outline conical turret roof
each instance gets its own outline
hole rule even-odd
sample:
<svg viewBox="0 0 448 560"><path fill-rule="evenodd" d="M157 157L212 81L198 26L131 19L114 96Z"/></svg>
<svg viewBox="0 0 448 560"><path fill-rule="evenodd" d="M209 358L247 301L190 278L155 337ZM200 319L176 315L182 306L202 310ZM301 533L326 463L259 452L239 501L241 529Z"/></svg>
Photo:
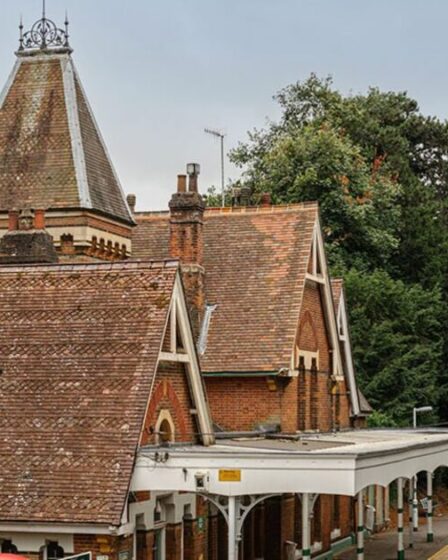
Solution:
<svg viewBox="0 0 448 560"><path fill-rule="evenodd" d="M0 97L0 211L30 207L56 210L78 208L96 211L124 222L132 223L133 219L82 86L72 58L66 35L67 43L51 48L44 40L44 45L23 43L23 38L12 73Z"/></svg>

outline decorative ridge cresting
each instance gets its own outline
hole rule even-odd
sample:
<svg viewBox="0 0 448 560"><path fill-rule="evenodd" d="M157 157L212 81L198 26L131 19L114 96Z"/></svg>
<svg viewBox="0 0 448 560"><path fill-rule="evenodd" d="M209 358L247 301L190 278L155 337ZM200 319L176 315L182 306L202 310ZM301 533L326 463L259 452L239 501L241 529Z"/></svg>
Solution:
<svg viewBox="0 0 448 560"><path fill-rule="evenodd" d="M72 50L69 43L69 23L67 13L64 24L64 29L58 28L55 23L46 16L45 1L44 0L43 5L42 18L35 22L29 31L24 32L24 25L21 17L19 28L20 32L18 53L42 51L50 51L62 49L69 52Z"/></svg>

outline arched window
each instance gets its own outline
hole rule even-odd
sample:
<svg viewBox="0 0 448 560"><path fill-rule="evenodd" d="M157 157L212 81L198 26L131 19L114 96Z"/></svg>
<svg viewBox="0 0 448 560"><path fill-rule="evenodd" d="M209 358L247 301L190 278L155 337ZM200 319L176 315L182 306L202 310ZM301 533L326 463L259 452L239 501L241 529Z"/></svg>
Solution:
<svg viewBox="0 0 448 560"><path fill-rule="evenodd" d="M47 544L46 549L46 560L58 560L64 557L64 549L55 541L51 541Z"/></svg>
<svg viewBox="0 0 448 560"><path fill-rule="evenodd" d="M174 442L175 440L175 427L174 422L170 413L168 410L165 409L160 411L158 419L156 423L155 429L156 437L156 443L160 444Z"/></svg>
<svg viewBox="0 0 448 560"><path fill-rule="evenodd" d="M1 544L1 553L5 553L16 554L18 551L17 546L13 544L11 540L3 540Z"/></svg>

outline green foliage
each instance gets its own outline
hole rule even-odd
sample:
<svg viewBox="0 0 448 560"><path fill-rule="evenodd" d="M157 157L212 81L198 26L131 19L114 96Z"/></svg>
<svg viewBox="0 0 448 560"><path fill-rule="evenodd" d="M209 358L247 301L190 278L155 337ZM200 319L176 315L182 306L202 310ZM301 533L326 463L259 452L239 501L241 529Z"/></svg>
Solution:
<svg viewBox="0 0 448 560"><path fill-rule="evenodd" d="M393 419L386 413L376 410L368 417L368 428L393 428L397 426Z"/></svg>
<svg viewBox="0 0 448 560"><path fill-rule="evenodd" d="M275 97L283 110L279 122L269 124L266 129L251 131L247 142L240 144L231 154L232 161L244 169L241 185L251 188L254 198L267 190L276 203L318 200L332 275L344 275L347 285L355 360L361 386L370 402L379 412L372 422L392 421L398 424L409 424L412 406L440 403L448 396L448 374L444 375L443 366L448 356L448 336L442 328L448 317L446 304L448 293L448 214L446 204L448 185L448 123L421 115L417 102L404 93L382 92L372 87L365 95L345 96L333 88L331 78L322 80L313 75L308 80L288 86ZM445 418L448 414L443 405L439 407L439 418Z"/></svg>
<svg viewBox="0 0 448 560"><path fill-rule="evenodd" d="M410 424L413 406L437 405L440 376L443 366L442 350L443 346L443 321L444 309L440 290L427 291L417 284L406 284L400 280L394 280L384 270L366 274L352 269L345 277L347 291L350 295L351 335L358 378L373 408L386 413L396 423Z"/></svg>

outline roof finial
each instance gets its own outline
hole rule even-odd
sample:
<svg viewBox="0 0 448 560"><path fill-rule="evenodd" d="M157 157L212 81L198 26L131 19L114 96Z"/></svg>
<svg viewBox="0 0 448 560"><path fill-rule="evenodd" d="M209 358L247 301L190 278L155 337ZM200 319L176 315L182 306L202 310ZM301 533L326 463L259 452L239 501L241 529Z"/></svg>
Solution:
<svg viewBox="0 0 448 560"><path fill-rule="evenodd" d="M22 51L24 47L23 28L24 30L23 22L23 18L21 13L20 20L19 29L20 33L19 42L19 50Z"/></svg>
<svg viewBox="0 0 448 560"><path fill-rule="evenodd" d="M69 23L68 12L66 9L65 18L65 23L64 21L65 29L65 46L68 47L69 47Z"/></svg>
<svg viewBox="0 0 448 560"><path fill-rule="evenodd" d="M68 14L66 14L65 23L65 29L59 29L52 20L46 17L46 0L42 0L42 18L35 23L29 31L23 34L23 25L21 19L20 28L20 42L19 51L33 51L37 50L46 51L52 51L56 49L63 49L71 53L69 42L69 36L68 31L69 27Z"/></svg>

